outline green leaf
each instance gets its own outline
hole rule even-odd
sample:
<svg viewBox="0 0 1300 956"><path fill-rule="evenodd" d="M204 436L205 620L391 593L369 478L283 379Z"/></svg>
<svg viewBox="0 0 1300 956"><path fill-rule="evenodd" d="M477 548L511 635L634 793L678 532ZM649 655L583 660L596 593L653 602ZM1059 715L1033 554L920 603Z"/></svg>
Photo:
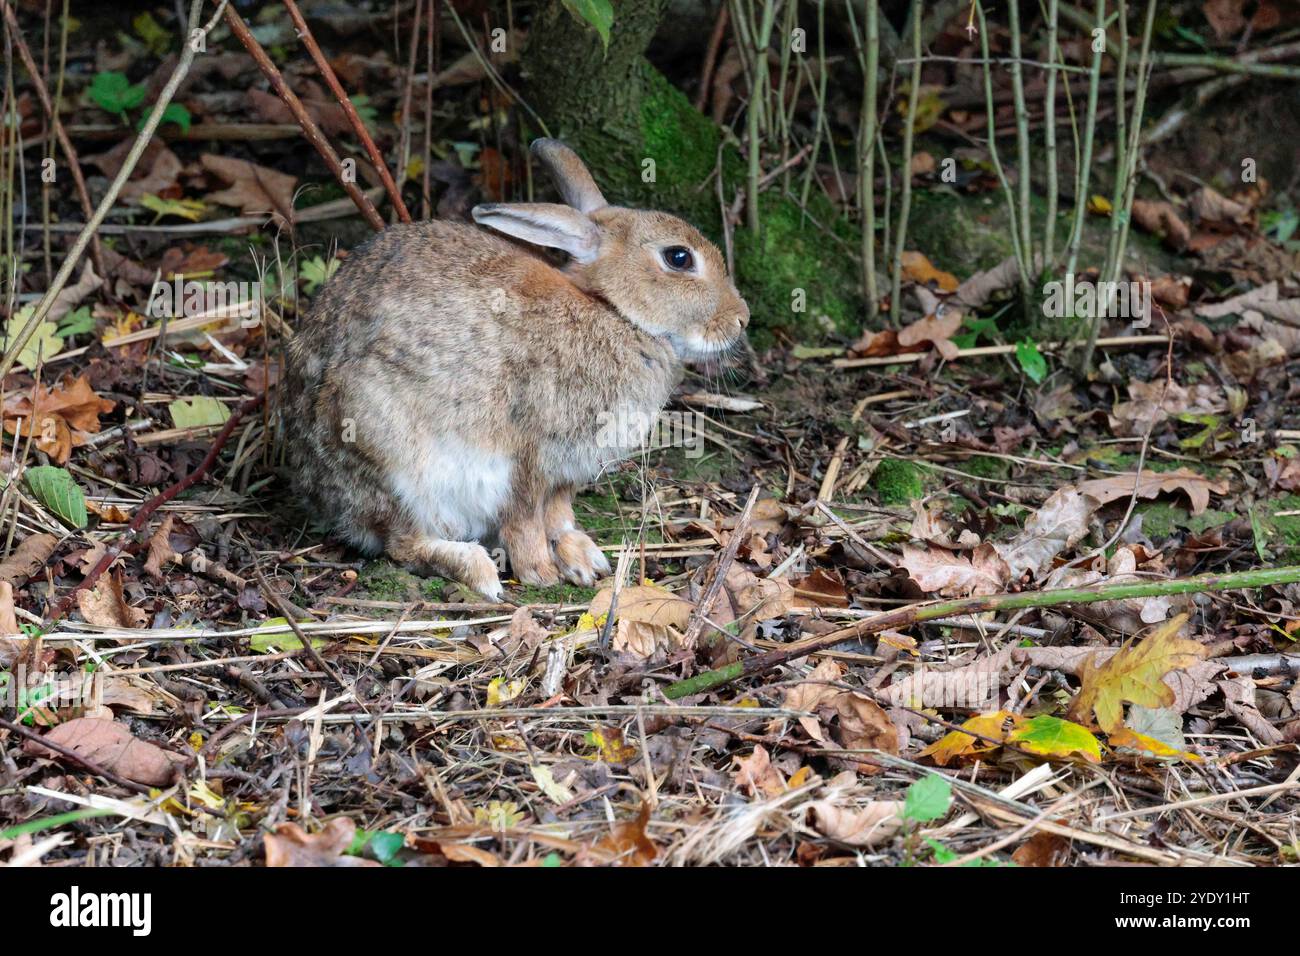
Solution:
<svg viewBox="0 0 1300 956"><path fill-rule="evenodd" d="M57 466L37 466L26 470L24 475L26 483L34 495L57 517L73 528L80 529L87 525L87 515L84 494L68 471Z"/></svg>
<svg viewBox="0 0 1300 956"><path fill-rule="evenodd" d="M64 342L54 322L42 320L16 358L17 363L30 371L34 371L42 360L48 360L62 351ZM28 306L17 311L6 324L4 346L6 350L18 337L27 321L35 311L35 306Z"/></svg>
<svg viewBox="0 0 1300 956"><path fill-rule="evenodd" d="M192 222L198 222L207 211L207 205L200 200L172 199L165 199L151 193L147 193L140 197L140 204L156 214L155 221L169 215L185 219Z"/></svg>
<svg viewBox="0 0 1300 956"><path fill-rule="evenodd" d="M178 400L169 403L169 410L176 428L196 428L224 424L229 418L231 413L226 405L209 396L196 396L188 401Z"/></svg>
<svg viewBox="0 0 1300 956"><path fill-rule="evenodd" d="M64 316L58 325L57 335L66 338L93 331L97 325L88 306L83 306Z"/></svg>
<svg viewBox="0 0 1300 956"><path fill-rule="evenodd" d="M141 104L146 96L146 88L141 84L132 85L124 74L111 71L107 71L96 74L89 89L89 93L93 101L104 110L119 116Z"/></svg>
<svg viewBox="0 0 1300 956"><path fill-rule="evenodd" d="M186 107L178 103L169 103L164 109L160 121L160 125L170 122L179 126L183 134L188 134L192 121L192 116ZM147 115L141 117L136 129L143 131L147 121Z"/></svg>
<svg viewBox="0 0 1300 956"><path fill-rule="evenodd" d="M160 26L151 13L147 11L136 16L131 22L136 33L149 49L157 56L164 56L170 51L172 44L171 36L165 29Z"/></svg>
<svg viewBox="0 0 1300 956"><path fill-rule="evenodd" d="M906 819L920 823L927 823L942 817L948 812L952 796L952 788L948 780L937 774L930 774L912 784L907 788L902 816Z"/></svg>
<svg viewBox="0 0 1300 956"><path fill-rule="evenodd" d="M1100 743L1087 729L1076 723L1049 715L1039 715L1017 727L1008 735L1008 741L1029 752L1046 756L1064 757L1076 754L1091 762L1101 762Z"/></svg>
<svg viewBox="0 0 1300 956"><path fill-rule="evenodd" d="M368 843L372 853L377 860L387 866L399 866L403 864L397 858L397 854L404 846L404 836L400 833L385 831L380 831L373 834Z"/></svg>
<svg viewBox="0 0 1300 956"><path fill-rule="evenodd" d="M67 812L43 818L33 819L0 831L0 841L14 840L21 836L33 834L48 829L56 828L65 824L102 816L114 815L117 811L106 808L87 808Z"/></svg>
<svg viewBox="0 0 1300 956"><path fill-rule="evenodd" d="M277 631L271 633L255 634L250 637L250 648L257 653L266 653L274 651L292 651L302 649L302 641L294 634ZM280 617L269 620L260 625L259 630L285 627L288 623L287 618ZM323 648L328 642L323 638L311 638L311 645L317 649Z"/></svg>
<svg viewBox="0 0 1300 956"><path fill-rule="evenodd" d="M604 48L608 50L610 31L614 17L614 12L610 0L563 0L564 5L575 18L585 22L597 31L600 37Z"/></svg>
<svg viewBox="0 0 1300 956"><path fill-rule="evenodd" d="M1024 373L1036 384L1041 383L1046 377L1048 370L1047 362L1034 342L1026 339L1016 345L1016 355L1017 361Z"/></svg>
<svg viewBox="0 0 1300 956"><path fill-rule="evenodd" d="M318 256L301 262L299 269L299 277L303 280L304 288L308 295L314 294L317 288L336 273L340 265L340 260L333 257L327 262Z"/></svg>

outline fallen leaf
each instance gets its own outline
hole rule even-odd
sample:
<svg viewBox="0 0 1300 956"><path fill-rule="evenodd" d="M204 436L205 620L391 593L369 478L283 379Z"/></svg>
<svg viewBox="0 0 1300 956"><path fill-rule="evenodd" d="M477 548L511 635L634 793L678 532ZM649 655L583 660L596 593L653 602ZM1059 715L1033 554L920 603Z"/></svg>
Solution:
<svg viewBox="0 0 1300 956"><path fill-rule="evenodd" d="M904 251L901 258L903 279L925 285L933 283L939 291L951 293L956 291L960 283L954 275L935 268L924 254L916 251ZM914 168L913 172L919 171Z"/></svg>
<svg viewBox="0 0 1300 956"><path fill-rule="evenodd" d="M1090 517L1099 506L1099 499L1067 487L1056 490L1026 522L1023 531L1008 543L994 543L994 548L1010 570L1010 581L1018 581L1026 571L1031 571L1035 579L1042 575L1061 552L1074 546L1088 534Z"/></svg>
<svg viewBox="0 0 1300 956"><path fill-rule="evenodd" d="M58 464L65 464L73 447L84 445L88 435L101 431L99 417L112 411L117 402L99 397L90 386L88 378L84 375L73 379L66 378L52 389L46 389L36 382L30 390L6 395L3 408L4 429L9 435L34 436L36 446Z"/></svg>
<svg viewBox="0 0 1300 956"><path fill-rule="evenodd" d="M817 831L829 839L851 846L874 846L893 837L902 826L903 801L871 801L860 807L840 805L830 800L820 800L809 803L806 808L812 815L812 823Z"/></svg>
<svg viewBox="0 0 1300 956"><path fill-rule="evenodd" d="M1188 619L1186 614L1180 614L1159 627L1140 642L1130 641L1100 665L1091 662L1080 672L1082 686L1069 707L1068 716L1078 722L1089 721L1094 714L1098 726L1109 735L1123 725L1123 702L1139 704L1145 707L1169 707L1174 701L1174 692L1164 681L1165 675L1174 670L1183 670L1205 657L1206 649L1200 643L1179 637L1179 632Z"/></svg>
<svg viewBox="0 0 1300 956"><path fill-rule="evenodd" d="M931 343L943 358L950 360L958 356L960 349L950 338L962 328L963 314L960 309L946 309L943 316L929 315L902 328L897 334L898 345L905 350L927 342Z"/></svg>
<svg viewBox="0 0 1300 956"><path fill-rule="evenodd" d="M84 618L87 622L100 627L133 629L146 627L148 615L142 610L128 606L123 591L121 571L119 569L101 577L93 589L84 589L77 592L78 605Z"/></svg>
<svg viewBox="0 0 1300 956"><path fill-rule="evenodd" d="M381 866L377 861L344 855L354 842L356 830L355 823L347 817L336 817L328 822L319 833L309 834L296 823L288 822L278 824L274 832L263 838L267 867L328 867Z"/></svg>
<svg viewBox="0 0 1300 956"><path fill-rule="evenodd" d="M1131 496L1136 492L1137 498L1153 498L1165 492L1181 491L1187 495L1194 515L1199 515L1208 508L1211 494L1222 495L1228 492L1230 483L1226 480L1212 480L1186 467L1169 471L1159 472L1143 470L1140 477L1137 473L1129 473L1086 481L1079 484L1076 489L1082 494L1092 496L1101 504Z"/></svg>
<svg viewBox="0 0 1300 956"><path fill-rule="evenodd" d="M969 556L931 547L923 549L907 544L902 545L903 557L899 563L923 591L949 597L962 597L997 593L1003 590L1010 579L1010 569L992 546L986 543L972 550Z"/></svg>
<svg viewBox="0 0 1300 956"><path fill-rule="evenodd" d="M1076 723L1049 715L1040 715L1016 725L1007 736L1007 743L1013 743L1022 750L1048 757L1066 758L1078 755L1089 762L1099 763L1101 759L1100 745L1096 738L1084 727Z"/></svg>
<svg viewBox="0 0 1300 956"><path fill-rule="evenodd" d="M246 215L274 214L278 220L293 221L293 198L298 178L240 159L204 153L199 160L204 168L231 184L229 188L211 193L207 197L210 201L237 208Z"/></svg>
<svg viewBox="0 0 1300 956"><path fill-rule="evenodd" d="M1057 867L1065 865L1069 852L1069 841L1057 834L1040 831L1036 833L1014 851L1011 856L1014 863L1022 867Z"/></svg>
<svg viewBox="0 0 1300 956"><path fill-rule="evenodd" d="M750 796L769 797L779 796L787 790L786 780L777 768L772 765L769 754L765 748L756 744L754 751L747 757L733 757L735 768L732 774L736 784L740 790Z"/></svg>
<svg viewBox="0 0 1300 956"><path fill-rule="evenodd" d="M658 848L648 836L646 830L650 815L649 803L643 803L636 818L617 824L611 834L596 845L597 849L614 856L617 863L638 866L646 866L653 862L658 855Z"/></svg>
<svg viewBox="0 0 1300 956"><path fill-rule="evenodd" d="M832 659L828 658L820 661L806 679L785 690L782 703L784 709L814 713L822 706L844 692L833 685L840 680L843 673L841 666ZM798 717L799 724L813 739L824 743L825 739L818 719L812 716ZM770 728L773 733L781 721L778 717Z"/></svg>
<svg viewBox="0 0 1300 956"><path fill-rule="evenodd" d="M661 652L668 652L680 646L681 633L686 628L692 609L691 603L655 584L622 587L619 592L617 605L614 610L615 630L611 643L614 650L629 653L644 659ZM613 588L611 584L598 592L593 599L588 612L594 620L600 620L610 613Z"/></svg>
<svg viewBox="0 0 1300 956"><path fill-rule="evenodd" d="M90 717L80 717L61 723L51 729L42 739L62 746L124 778L146 786L165 787L173 783L180 768L189 762L185 757L134 737L124 725L112 720ZM38 742L29 740L23 744L24 753L37 756L61 760L66 758Z"/></svg>
<svg viewBox="0 0 1300 956"><path fill-rule="evenodd" d="M1008 724L1013 727L1025 719L1007 710L1000 710L995 712L977 715L966 720L961 725L964 730L973 732L952 731L939 740L923 749L918 756L931 757L939 766L943 766L960 757L979 756L995 749L999 746L984 737L1000 742L1006 741Z"/></svg>

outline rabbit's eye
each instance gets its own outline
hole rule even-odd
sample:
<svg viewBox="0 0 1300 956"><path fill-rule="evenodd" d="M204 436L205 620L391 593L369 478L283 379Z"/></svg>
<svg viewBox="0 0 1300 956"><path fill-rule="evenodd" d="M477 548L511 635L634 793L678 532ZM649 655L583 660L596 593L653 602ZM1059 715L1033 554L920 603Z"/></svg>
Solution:
<svg viewBox="0 0 1300 956"><path fill-rule="evenodd" d="M686 271L693 267L694 262L692 253L688 248L681 246L673 246L665 249L662 254L663 260L668 267L676 271Z"/></svg>

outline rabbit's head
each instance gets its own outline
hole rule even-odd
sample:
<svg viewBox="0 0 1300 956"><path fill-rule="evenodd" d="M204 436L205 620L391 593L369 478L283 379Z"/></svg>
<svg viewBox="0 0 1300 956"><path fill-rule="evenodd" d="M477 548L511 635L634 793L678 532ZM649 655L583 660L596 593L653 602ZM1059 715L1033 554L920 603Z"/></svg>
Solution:
<svg viewBox="0 0 1300 956"><path fill-rule="evenodd" d="M719 250L689 223L664 213L609 206L576 153L555 139L534 140L531 151L548 169L565 203L482 204L471 210L474 220L519 240L564 251L571 258L564 271L581 290L606 300L615 310L649 334L666 339L683 361L714 356L738 344L749 319L749 309L735 288Z"/></svg>

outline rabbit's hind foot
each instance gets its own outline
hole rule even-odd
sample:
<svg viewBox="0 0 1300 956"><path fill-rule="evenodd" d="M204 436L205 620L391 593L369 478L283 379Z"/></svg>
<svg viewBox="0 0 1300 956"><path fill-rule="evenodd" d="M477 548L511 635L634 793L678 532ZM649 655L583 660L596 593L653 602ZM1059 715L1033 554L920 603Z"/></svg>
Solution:
<svg viewBox="0 0 1300 956"><path fill-rule="evenodd" d="M542 524L532 514L526 518L504 522L500 532L501 540L509 557L513 575L522 584L540 587L549 587L560 583L560 573L553 561Z"/></svg>
<svg viewBox="0 0 1300 956"><path fill-rule="evenodd" d="M480 593L492 601L502 601L504 594L496 564L485 548L478 543L447 541L416 533L391 536L386 549L390 557L396 561L409 565L419 573L453 579Z"/></svg>

